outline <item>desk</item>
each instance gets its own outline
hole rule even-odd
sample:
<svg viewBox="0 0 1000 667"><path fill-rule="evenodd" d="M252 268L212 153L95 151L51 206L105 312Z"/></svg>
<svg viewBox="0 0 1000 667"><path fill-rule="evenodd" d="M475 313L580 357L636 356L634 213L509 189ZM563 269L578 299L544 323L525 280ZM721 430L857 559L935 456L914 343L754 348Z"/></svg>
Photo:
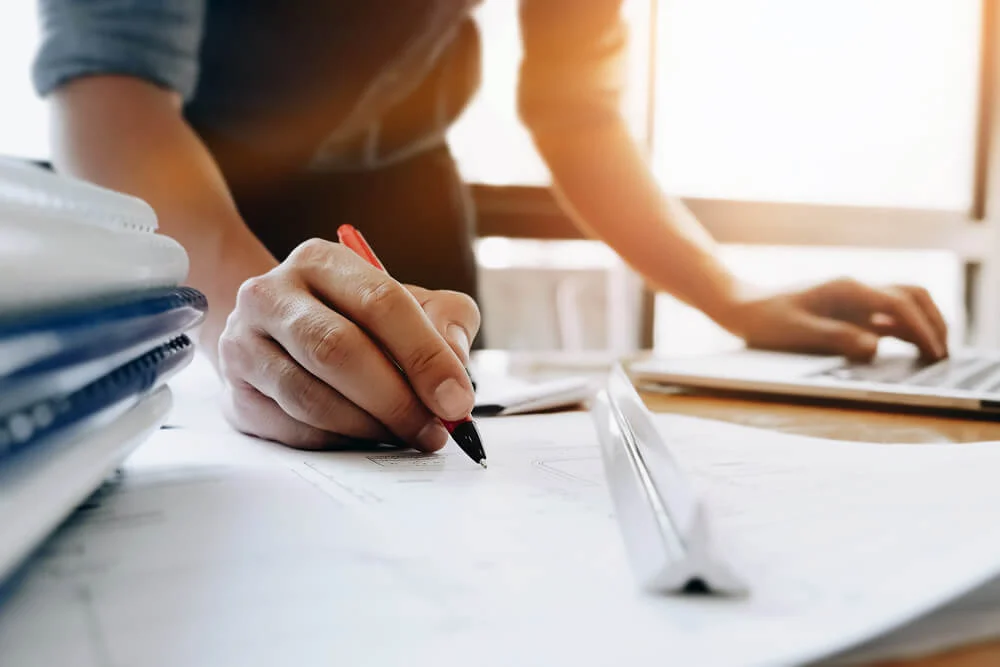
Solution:
<svg viewBox="0 0 1000 667"><path fill-rule="evenodd" d="M651 410L718 420L753 427L835 440L893 443L955 443L1000 440L1000 422L850 408L840 406L785 403L773 400L685 392L667 394L647 393L642 396ZM612 359L600 354L567 355L520 354L507 357L489 352L479 358L487 365L526 377L541 377L577 369L589 375L600 376L610 365ZM1000 665L1000 640L989 644L974 646L918 661L882 663L878 667L990 667Z"/></svg>

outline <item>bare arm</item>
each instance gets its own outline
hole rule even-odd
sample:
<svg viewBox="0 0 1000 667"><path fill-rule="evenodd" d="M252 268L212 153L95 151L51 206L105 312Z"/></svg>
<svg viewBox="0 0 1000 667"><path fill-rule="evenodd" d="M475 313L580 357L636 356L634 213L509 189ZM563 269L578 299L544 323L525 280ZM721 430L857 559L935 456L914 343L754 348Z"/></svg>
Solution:
<svg viewBox="0 0 1000 667"><path fill-rule="evenodd" d="M470 413L474 393L460 361L468 356L468 342L451 342L445 335L455 324L465 332L464 341L472 340L479 327L478 309L468 296L403 287L338 244L315 240L301 244L280 266L243 223L220 172L205 147L181 117L179 96L137 79L112 76L79 78L52 93L56 167L107 187L140 196L155 208L162 232L182 242L192 259L189 283L209 296L209 318L201 333L201 344L221 374L224 390L223 408L233 425L245 432L301 447L333 447L355 438L404 443L430 451L442 447L449 434L432 415L454 420ZM397 366L405 370L409 383L398 373Z"/></svg>
<svg viewBox="0 0 1000 667"><path fill-rule="evenodd" d="M594 125L584 139L559 133L536 134L536 143L551 169L564 204L582 228L606 242L650 282L700 310L753 346L841 354L865 360L876 352L878 336L890 335L912 342L930 359L947 355L947 327L936 305L924 289L909 285L874 287L844 279L806 289L769 295L738 281L719 259L715 242L689 210L678 200L666 197L660 190L634 141L629 136L622 120Z"/></svg>
<svg viewBox="0 0 1000 667"><path fill-rule="evenodd" d="M699 309L731 329L735 326L728 315L741 287L718 257L715 244L704 228L678 200L666 198L652 176L643 155L629 133L620 112L625 77L627 30L622 15L621 0L593 0L582 5L571 0L521 0L520 13L524 50L518 94L519 111L555 181L557 192L565 209L585 232L606 242L651 283Z"/></svg>
<svg viewBox="0 0 1000 667"><path fill-rule="evenodd" d="M947 327L936 306L923 288L905 285L876 288L843 279L812 288L768 295L738 280L722 262L711 236L679 200L666 196L655 181L642 152L628 132L621 111L627 32L621 9L622 0L593 0L583 4L569 0L521 0L521 22L525 51L519 88L519 109L553 175L563 205L583 230L605 241L652 284L694 306L753 346L839 353L865 359L875 353L879 335L892 335L915 343L927 357L941 357L947 352Z"/></svg>
<svg viewBox="0 0 1000 667"><path fill-rule="evenodd" d="M208 151L182 117L180 96L139 79L119 76L82 77L58 89L51 96L54 160L58 169L107 187L139 196L156 210L161 232L179 241L188 252L192 263L188 283L205 293L210 303L209 317L200 333L202 348L216 364L218 339L234 306L240 283L270 270L278 263L243 223L222 176Z"/></svg>
<svg viewBox="0 0 1000 667"><path fill-rule="evenodd" d="M623 121L604 122L582 137L549 133L536 135L536 143L553 174L562 203L584 230L606 242L639 272L656 286L704 312L724 326L739 333L737 323L731 316L733 302L742 297L740 284L719 259L715 242L699 222L679 200L664 196Z"/></svg>

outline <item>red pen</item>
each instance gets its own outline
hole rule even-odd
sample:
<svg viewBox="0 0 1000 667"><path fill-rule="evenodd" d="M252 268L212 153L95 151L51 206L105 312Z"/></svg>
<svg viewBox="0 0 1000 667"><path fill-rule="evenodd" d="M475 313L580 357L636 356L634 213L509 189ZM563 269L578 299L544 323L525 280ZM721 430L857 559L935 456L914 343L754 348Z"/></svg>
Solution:
<svg viewBox="0 0 1000 667"><path fill-rule="evenodd" d="M487 468L486 456L480 435L471 416L459 421L450 421L439 418L441 422L459 447L475 462ZM375 268L387 273L385 268L359 231L349 224L342 224L337 231L337 235L340 242L364 259Z"/></svg>

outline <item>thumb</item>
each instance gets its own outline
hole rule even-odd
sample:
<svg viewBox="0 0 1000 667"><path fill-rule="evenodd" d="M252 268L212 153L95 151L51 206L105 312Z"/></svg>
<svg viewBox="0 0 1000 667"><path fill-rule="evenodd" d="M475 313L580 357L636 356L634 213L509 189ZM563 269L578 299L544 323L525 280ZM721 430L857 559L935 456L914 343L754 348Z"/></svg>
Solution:
<svg viewBox="0 0 1000 667"><path fill-rule="evenodd" d="M879 337L870 331L850 323L838 320L808 315L801 320L800 340L804 347L816 352L830 354L839 354L856 361L868 361L876 354Z"/></svg>

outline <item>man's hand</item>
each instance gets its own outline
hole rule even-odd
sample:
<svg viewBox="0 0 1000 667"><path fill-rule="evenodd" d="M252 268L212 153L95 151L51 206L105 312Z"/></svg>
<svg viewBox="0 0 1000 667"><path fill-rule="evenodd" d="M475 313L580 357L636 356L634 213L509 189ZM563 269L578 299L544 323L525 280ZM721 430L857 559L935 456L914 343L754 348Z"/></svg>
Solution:
<svg viewBox="0 0 1000 667"><path fill-rule="evenodd" d="M240 431L303 448L332 447L358 439L406 444L428 452L444 447L449 434L434 416L456 421L470 414L475 399L464 365L481 320L474 300L462 294L405 287L338 244L313 239L299 246L284 262L266 274L246 281L239 290L236 305L219 340L219 366L225 385L225 406L228 419Z"/></svg>
<svg viewBox="0 0 1000 667"><path fill-rule="evenodd" d="M913 343L925 358L935 360L947 356L947 326L939 310L924 288L902 285L877 288L849 279L839 279L803 290L764 297L746 298L733 307L727 326L744 338L751 347L818 353L841 354L858 361L867 361L875 354L879 336L891 336Z"/></svg>

